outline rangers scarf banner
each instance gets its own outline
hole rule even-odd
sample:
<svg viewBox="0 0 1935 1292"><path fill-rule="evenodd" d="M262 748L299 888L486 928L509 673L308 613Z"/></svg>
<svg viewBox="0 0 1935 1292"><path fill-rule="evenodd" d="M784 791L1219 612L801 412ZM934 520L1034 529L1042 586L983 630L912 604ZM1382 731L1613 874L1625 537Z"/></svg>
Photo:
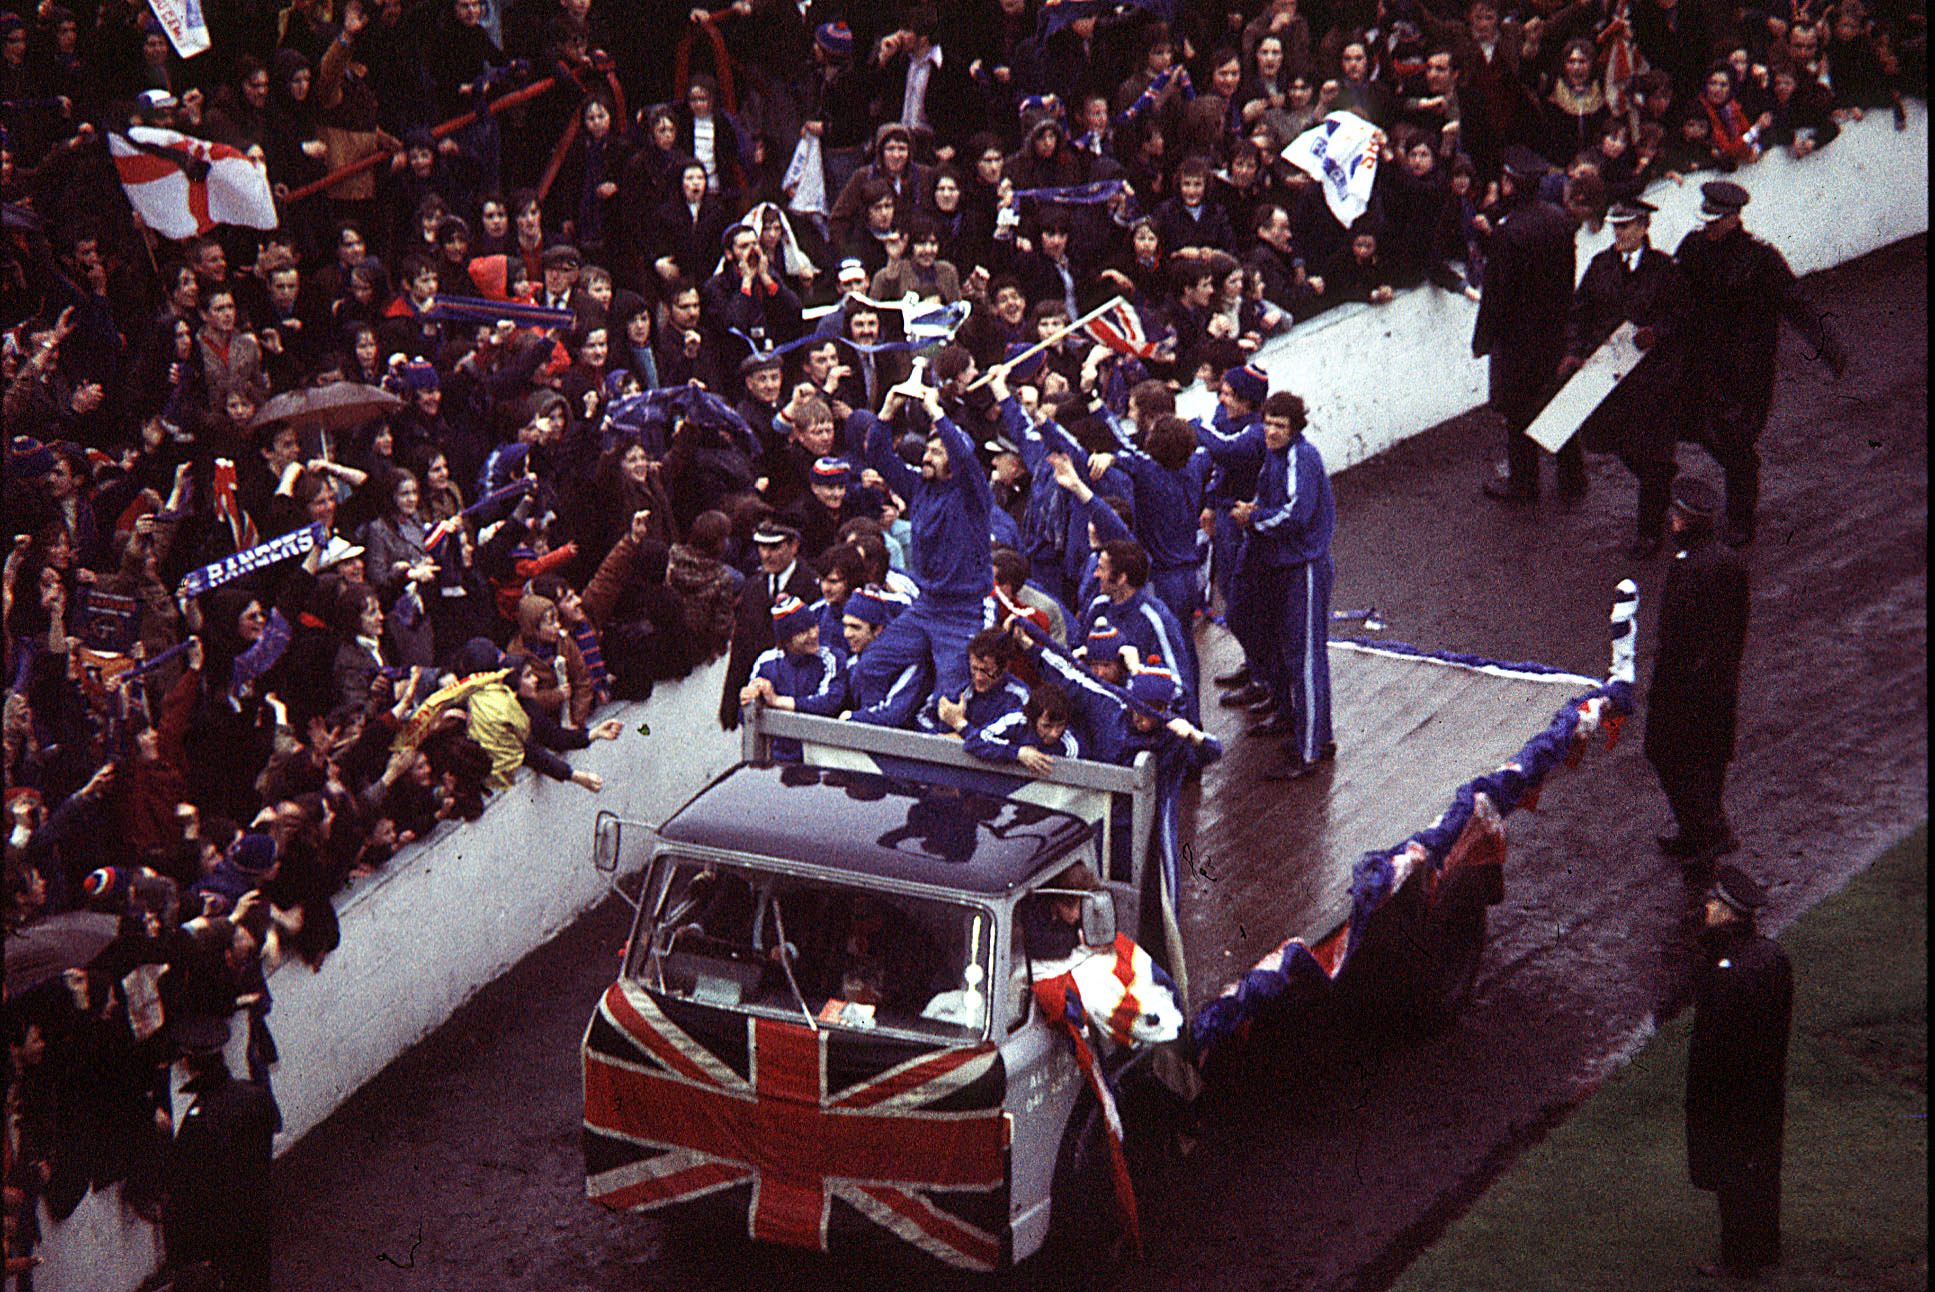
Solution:
<svg viewBox="0 0 1935 1292"><path fill-rule="evenodd" d="M319 522L282 535L189 572L180 585L181 595L197 596L251 573L293 557L306 554L324 540L325 527Z"/></svg>
<svg viewBox="0 0 1935 1292"><path fill-rule="evenodd" d="M240 225L264 230L278 227L278 217L264 164L225 144L214 143L158 128L140 126L109 136L110 149L124 193L145 224L168 239L187 239L207 232L217 224Z"/></svg>
<svg viewBox="0 0 1935 1292"><path fill-rule="evenodd" d="M830 1232L880 1228L949 1264L986 1271L1000 1264L1007 1210L1004 1076L998 1050L987 1044L938 1049L842 1030L661 1002L635 981L623 980L609 987L583 1041L585 1165L589 1198L615 1211L649 1210L718 1195L722 1204L744 1199L749 1234L756 1240L826 1251Z"/></svg>
<svg viewBox="0 0 1935 1292"><path fill-rule="evenodd" d="M1377 127L1353 113L1341 111L1329 114L1324 120L1292 141L1283 151L1282 158L1320 181L1328 208L1346 228L1366 212L1374 184L1378 162Z"/></svg>

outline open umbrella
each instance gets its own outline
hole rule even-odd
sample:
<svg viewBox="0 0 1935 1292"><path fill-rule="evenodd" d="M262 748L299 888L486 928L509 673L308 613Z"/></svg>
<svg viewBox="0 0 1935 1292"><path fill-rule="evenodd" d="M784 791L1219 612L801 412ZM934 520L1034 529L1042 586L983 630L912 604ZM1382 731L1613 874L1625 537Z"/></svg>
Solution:
<svg viewBox="0 0 1935 1292"><path fill-rule="evenodd" d="M57 914L6 933L4 946L5 998L10 1001L71 968L84 967L116 937L119 929L119 917L96 912L76 911Z"/></svg>
<svg viewBox="0 0 1935 1292"><path fill-rule="evenodd" d="M316 427L327 430L340 430L364 424L402 405L401 399L377 387L345 381L316 387L303 388L279 394L262 405L250 423L253 428L273 423Z"/></svg>

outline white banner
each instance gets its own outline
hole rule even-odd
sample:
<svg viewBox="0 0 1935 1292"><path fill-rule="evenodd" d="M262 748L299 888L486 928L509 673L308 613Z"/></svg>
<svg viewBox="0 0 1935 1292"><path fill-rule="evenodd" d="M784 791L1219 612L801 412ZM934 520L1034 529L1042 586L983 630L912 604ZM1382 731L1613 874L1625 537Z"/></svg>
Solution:
<svg viewBox="0 0 1935 1292"><path fill-rule="evenodd" d="M1629 321L1622 324L1585 362L1558 391L1527 430L1529 436L1549 451L1556 452L1573 436L1584 421L1637 365L1644 354L1634 342L1636 327Z"/></svg>
<svg viewBox="0 0 1935 1292"><path fill-rule="evenodd" d="M211 47L211 38L200 0L148 0L149 6L179 56L187 60Z"/></svg>
<svg viewBox="0 0 1935 1292"><path fill-rule="evenodd" d="M1379 132L1376 126L1351 112L1337 111L1292 141L1284 150L1281 157L1321 182L1327 204L1335 217L1347 227L1364 214L1372 192L1378 163L1378 150L1373 143Z"/></svg>

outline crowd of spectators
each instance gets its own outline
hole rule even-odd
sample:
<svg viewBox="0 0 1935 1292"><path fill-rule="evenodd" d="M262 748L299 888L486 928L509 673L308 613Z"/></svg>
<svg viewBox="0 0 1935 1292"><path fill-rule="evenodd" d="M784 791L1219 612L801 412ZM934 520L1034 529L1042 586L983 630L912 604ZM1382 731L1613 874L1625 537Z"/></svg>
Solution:
<svg viewBox="0 0 1935 1292"><path fill-rule="evenodd" d="M206 4L214 48L184 61L145 4L0 4L1 303L5 382L7 935L81 912L119 920L110 952L9 997L8 1251L30 1248L36 1200L66 1216L89 1187L126 1179L132 1206L156 1208L170 1018L248 1011L253 1074L274 1063L265 967L293 957L318 968L337 942L333 896L445 820L473 820L522 766L597 791L561 754L621 733L598 709L729 654L720 718L797 694L804 708L963 734L977 753L1030 765L1077 748L1060 656L1017 661L1007 638L928 628L934 654L868 670L858 661L937 574L949 529L921 526L916 494L979 481L993 571L970 543L974 595L1073 644L1125 635L1168 682L1114 674L1138 699L1194 716L1195 519L1207 469L1172 392L1205 381L1240 424L1263 405L1243 366L1269 336L1345 300L1379 304L1412 285L1478 295L1502 151L1527 144L1552 164L1546 190L1582 225L1654 181L1828 146L1842 121L1921 93L1926 26L1914 0L1804 0L1770 11L1707 0L1185 0L1185 4L737 2L714 13L642 0L330 0ZM265 163L280 223L167 241L132 217L106 139L139 123L225 144ZM1372 121L1384 159L1367 212L1346 227L1283 148L1334 109ZM1159 346L1133 358L1071 334L986 385L975 379L1119 294ZM395 396L323 417L263 420L269 399L351 382ZM196 582L190 573L291 534L284 560ZM952 344L925 346L918 313L967 302ZM894 391L920 363L939 391L922 399Z"/></svg>

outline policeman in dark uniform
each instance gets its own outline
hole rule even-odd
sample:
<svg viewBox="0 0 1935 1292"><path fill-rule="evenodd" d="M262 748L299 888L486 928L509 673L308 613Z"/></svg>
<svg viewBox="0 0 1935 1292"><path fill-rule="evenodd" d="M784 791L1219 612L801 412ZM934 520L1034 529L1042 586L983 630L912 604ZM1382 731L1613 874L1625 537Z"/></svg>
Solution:
<svg viewBox="0 0 1935 1292"><path fill-rule="evenodd" d="M1848 365L1845 350L1819 311L1803 297L1793 273L1778 250L1743 231L1740 212L1750 199L1746 190L1732 181L1713 181L1702 185L1704 225L1682 240L1675 257L1686 279L1692 309L1683 328L1684 398L1691 438L1703 445L1724 470L1726 485L1726 540L1736 547L1752 543L1755 534L1760 462L1756 443L1770 413L1777 362L1778 322L1784 317L1821 356L1838 379Z"/></svg>
<svg viewBox="0 0 1935 1292"><path fill-rule="evenodd" d="M1484 285L1472 341L1473 355L1490 358L1489 401L1506 422L1508 478L1486 480L1484 493L1504 503L1519 504L1535 500L1539 493L1539 447L1525 432L1556 388L1560 364L1566 353L1566 324L1575 278L1574 229L1563 209L1538 197L1538 181L1548 168L1543 159L1526 147L1506 149L1500 199L1505 209L1487 240ZM1587 491L1583 452L1575 436L1558 454L1558 482L1561 498L1573 502Z"/></svg>
<svg viewBox="0 0 1935 1292"><path fill-rule="evenodd" d="M231 1077L221 1053L230 1033L226 1018L187 1015L174 1028L191 1077L181 1089L195 1097L176 1130L168 1165L168 1194L163 1213L163 1235L167 1261L176 1271L205 1262L219 1271L226 1292L268 1292L271 1270L271 1168L274 1136L282 1124L278 1107L264 1086Z"/></svg>
<svg viewBox="0 0 1935 1292"><path fill-rule="evenodd" d="M1721 866L1704 909L1685 1102L1689 1176L1694 1187L1718 1194L1721 1235L1721 1262L1699 1267L1708 1276L1752 1278L1780 1259L1780 1185L1787 1053L1793 994L1790 962L1778 944L1756 932L1755 913L1767 900L1760 884L1736 866Z"/></svg>
<svg viewBox="0 0 1935 1292"><path fill-rule="evenodd" d="M1675 481L1668 525L1680 552L1670 565L1659 605L1660 635L1647 705L1644 752L1656 771L1678 824L1678 833L1658 840L1666 854L1680 859L1690 880L1705 884L1715 859L1736 849L1739 843L1727 820L1722 801L1726 768L1734 753L1739 670L1749 617L1749 578L1743 559L1715 538L1715 522L1720 509L1719 491L1703 480L1687 477Z"/></svg>
<svg viewBox="0 0 1935 1292"><path fill-rule="evenodd" d="M1679 367L1677 348L1666 340L1687 306L1684 280L1673 259L1650 245L1648 235L1653 205L1636 198L1615 202L1607 215L1615 242L1594 256L1573 296L1562 376L1578 368L1625 321L1636 325L1635 343L1646 353L1639 363L1582 423L1577 437L1586 449L1615 453L1639 482L1635 538L1626 550L1633 559L1653 558L1662 548L1671 484L1677 471L1674 424L1670 420Z"/></svg>

